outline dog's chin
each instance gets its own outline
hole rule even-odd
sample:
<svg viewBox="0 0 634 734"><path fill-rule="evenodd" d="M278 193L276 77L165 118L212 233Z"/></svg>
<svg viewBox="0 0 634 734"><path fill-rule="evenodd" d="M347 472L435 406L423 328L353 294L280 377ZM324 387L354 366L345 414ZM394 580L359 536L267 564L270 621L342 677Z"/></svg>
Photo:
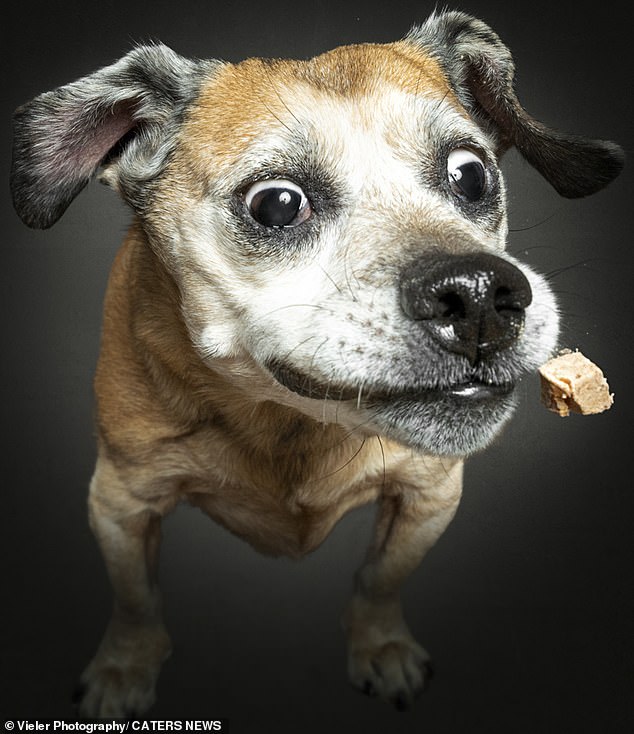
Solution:
<svg viewBox="0 0 634 734"><path fill-rule="evenodd" d="M369 401L367 407L372 417L372 424L382 434L396 441L426 453L443 456L467 456L487 447L511 416L517 403L516 390L512 385L487 385L479 383L467 383L447 388L408 393Z"/></svg>
<svg viewBox="0 0 634 734"><path fill-rule="evenodd" d="M378 434L425 453L443 456L465 456L484 449L494 438L512 414L517 403L515 384L508 383L485 383L476 380L427 389L373 388L366 386L362 389L331 384L323 385L285 366L269 365L269 369L277 381L297 395L312 400L336 401L340 406L337 412L339 420L364 433Z"/></svg>

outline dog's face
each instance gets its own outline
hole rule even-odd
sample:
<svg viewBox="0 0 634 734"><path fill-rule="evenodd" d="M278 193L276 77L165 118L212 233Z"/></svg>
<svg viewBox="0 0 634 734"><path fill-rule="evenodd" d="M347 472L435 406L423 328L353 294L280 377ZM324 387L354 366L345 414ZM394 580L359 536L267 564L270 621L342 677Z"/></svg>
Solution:
<svg viewBox="0 0 634 734"><path fill-rule="evenodd" d="M337 418L349 426L378 431L425 450L445 453L468 452L485 444L512 410L514 386L523 373L541 363L553 349L557 333L557 313L552 295L542 278L522 267L533 295L515 339L486 354L468 355L435 337L429 319L414 319L403 305L404 291L421 262L440 269L440 279L448 277L442 266L465 256L489 253L505 260L466 261L465 278L492 275L505 263L506 222L504 188L496 157L496 141L465 112L435 62L397 47L357 47L342 48L309 62L249 62L221 69L201 92L182 129L178 145L149 205L147 218L153 222L156 241L181 283L183 310L194 344L211 366L217 357L250 357L293 393L293 403L301 410L314 411L314 400L340 401ZM448 315L445 328L453 329L458 317ZM475 311L466 318L481 319Z"/></svg>
<svg viewBox="0 0 634 734"><path fill-rule="evenodd" d="M344 47L306 62L249 60L237 65L188 62L161 48L146 50L128 62L136 67L160 69L162 99L112 96L105 143L92 132L83 149L98 148L105 181L115 186L136 209L151 243L179 286L184 320L196 350L211 369L232 359L267 377L270 388L255 397L279 400L313 416L336 420L354 430L383 434L421 450L441 454L467 454L486 445L512 412L516 382L548 357L557 342L558 320L554 298L544 279L505 253L507 230L504 187L497 158L512 143L565 195L584 195L606 183L620 166L615 146L561 137L531 121L512 94L512 62L501 42L482 24L459 14L436 16L404 40L393 45ZM136 128L138 135L102 160L113 144ZM595 175L563 171L592 165ZM63 185L70 192L70 172Z"/></svg>

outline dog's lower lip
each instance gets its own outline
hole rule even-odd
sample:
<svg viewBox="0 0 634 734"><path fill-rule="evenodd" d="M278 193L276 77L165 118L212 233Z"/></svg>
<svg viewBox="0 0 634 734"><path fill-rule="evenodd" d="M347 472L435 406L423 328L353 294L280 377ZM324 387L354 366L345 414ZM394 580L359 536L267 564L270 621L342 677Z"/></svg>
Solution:
<svg viewBox="0 0 634 734"><path fill-rule="evenodd" d="M487 399L501 397L513 391L514 385L509 383L488 383L477 381L470 381L468 382L452 385L439 391L458 398L471 399Z"/></svg>
<svg viewBox="0 0 634 734"><path fill-rule="evenodd" d="M280 363L272 362L266 366L277 382L298 395L313 399L328 399L341 401L352 400L358 395L358 390L332 384L323 384L292 368Z"/></svg>
<svg viewBox="0 0 634 734"><path fill-rule="evenodd" d="M304 397L315 399L328 399L342 401L359 400L362 395L365 403L372 404L389 402L394 400L409 399L413 401L430 400L446 397L466 401L477 401L494 400L510 394L514 388L513 383L494 383L472 380L440 387L401 389L383 387L373 389L367 385L361 392L358 388L331 384L324 385L303 375L295 370L278 364L268 367L276 380L292 391Z"/></svg>
<svg viewBox="0 0 634 734"><path fill-rule="evenodd" d="M381 402L381 403L404 400L410 400L412 403L446 399L458 401L464 404L500 400L510 395L516 387L511 383L489 383L475 380L436 388L408 390L377 396L378 400L374 400L370 396L370 403Z"/></svg>

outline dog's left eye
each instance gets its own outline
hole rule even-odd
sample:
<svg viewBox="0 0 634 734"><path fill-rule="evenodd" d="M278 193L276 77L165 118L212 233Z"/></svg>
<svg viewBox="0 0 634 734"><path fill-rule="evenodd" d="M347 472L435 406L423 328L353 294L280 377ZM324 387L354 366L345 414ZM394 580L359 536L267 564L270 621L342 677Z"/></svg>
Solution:
<svg viewBox="0 0 634 734"><path fill-rule="evenodd" d="M259 223L264 226L273 228L298 226L310 217L312 211L308 199L300 187L288 180L281 179L279 180L264 180L251 185L245 195L245 203L251 216Z"/></svg>
<svg viewBox="0 0 634 734"><path fill-rule="evenodd" d="M456 148L450 152L447 161L447 173L451 189L457 196L470 202L474 202L480 199L486 191L487 177L485 165L479 157L472 151L466 148Z"/></svg>

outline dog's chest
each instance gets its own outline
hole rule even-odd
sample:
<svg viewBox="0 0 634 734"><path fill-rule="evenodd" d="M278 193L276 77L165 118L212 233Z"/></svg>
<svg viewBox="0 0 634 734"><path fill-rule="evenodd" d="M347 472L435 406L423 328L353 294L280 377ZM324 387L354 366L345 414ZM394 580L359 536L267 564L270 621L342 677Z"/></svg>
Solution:
<svg viewBox="0 0 634 734"><path fill-rule="evenodd" d="M301 556L315 549L325 538L339 519L351 509L375 500L384 480L384 460L375 455L371 441L360 441L340 446L335 450L320 452L315 441L308 456L306 443L293 441L288 434L286 449L275 453L247 450L235 440L219 443L217 434L213 441L205 442L203 435L198 437L193 447L199 469L181 484L181 496L204 511L232 532L246 540L259 551L274 555Z"/></svg>
<svg viewBox="0 0 634 734"><path fill-rule="evenodd" d="M212 519L251 544L258 551L269 555L299 558L314 550L323 542L339 519L347 512L357 506L373 501L376 497L376 490L370 487L357 487L338 494L328 506L320 507L316 497L310 498L315 500L304 504L291 493L286 497L276 498L265 492L256 492L235 485L220 492L195 492L188 495L189 502L207 513Z"/></svg>

